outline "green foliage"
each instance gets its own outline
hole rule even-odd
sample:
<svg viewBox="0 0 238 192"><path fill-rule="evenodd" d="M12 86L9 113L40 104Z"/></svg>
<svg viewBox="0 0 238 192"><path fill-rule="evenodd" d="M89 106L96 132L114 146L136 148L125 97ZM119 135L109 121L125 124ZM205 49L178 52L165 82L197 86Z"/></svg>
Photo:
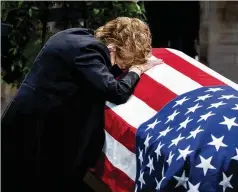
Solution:
<svg viewBox="0 0 238 192"><path fill-rule="evenodd" d="M47 26L47 12L53 7L57 7L80 8L86 14L85 27L95 29L106 22L119 16L137 17L145 21L145 11L142 3L115 1L104 1L100 2L90 1L38 1L1 1L2 13L1 17L2 23L10 24L12 27L9 37L10 44L8 53L7 53L6 57L2 63L2 79L8 83L15 85L19 85L19 83L26 74L38 53L47 40L52 34ZM62 30L66 28L75 27L80 27L80 26L77 20L72 21L65 20L57 22L57 27Z"/></svg>
<svg viewBox="0 0 238 192"><path fill-rule="evenodd" d="M1 1L2 9L2 17L1 19L3 23L7 23L11 25L11 31L8 36L9 40L9 50L2 64L2 79L9 83L18 84L27 72L28 68L27 64L29 60L29 55L27 56L24 54L26 49L29 42L33 42L38 40L41 38L41 34L42 24L41 20L43 17L43 12L45 8L45 2L39 2L17 1ZM31 49L35 49L34 45Z"/></svg>
<svg viewBox="0 0 238 192"><path fill-rule="evenodd" d="M145 20L145 10L143 4L143 3L138 4L134 2L126 2L118 1L120 2L114 1L104 1L100 2L87 2L87 7L89 7L87 11L88 13L88 17L87 26L90 28L95 29L109 20L113 19L120 16L135 17Z"/></svg>

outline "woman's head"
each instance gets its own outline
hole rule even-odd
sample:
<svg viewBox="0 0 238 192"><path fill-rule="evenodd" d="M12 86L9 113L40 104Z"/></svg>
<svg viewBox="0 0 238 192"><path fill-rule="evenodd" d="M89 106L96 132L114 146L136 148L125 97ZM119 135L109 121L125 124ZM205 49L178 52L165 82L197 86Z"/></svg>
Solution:
<svg viewBox="0 0 238 192"><path fill-rule="evenodd" d="M112 64L116 63L122 67L128 68L132 65L144 64L147 60L151 53L151 34L149 28L146 23L136 18L119 17L115 19L98 28L95 32L95 36L105 43L108 47L110 52Z"/></svg>

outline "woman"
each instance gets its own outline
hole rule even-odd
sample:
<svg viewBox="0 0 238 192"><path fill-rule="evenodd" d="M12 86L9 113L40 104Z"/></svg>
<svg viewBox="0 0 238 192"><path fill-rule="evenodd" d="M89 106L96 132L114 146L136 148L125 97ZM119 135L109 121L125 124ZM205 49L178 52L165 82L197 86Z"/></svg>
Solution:
<svg viewBox="0 0 238 192"><path fill-rule="evenodd" d="M89 166L93 166L100 154L104 143L104 106L106 100L118 104L126 103L141 75L156 64L146 63L151 51L151 36L148 26L138 19L121 17L107 23L95 31L95 36L86 29L76 28L70 29L57 33L49 39L35 60L31 69L22 84L19 90L2 117L2 183L3 189L13 192L18 191L80 191L80 184ZM116 64L121 68L130 70L121 80L116 80L110 71Z"/></svg>

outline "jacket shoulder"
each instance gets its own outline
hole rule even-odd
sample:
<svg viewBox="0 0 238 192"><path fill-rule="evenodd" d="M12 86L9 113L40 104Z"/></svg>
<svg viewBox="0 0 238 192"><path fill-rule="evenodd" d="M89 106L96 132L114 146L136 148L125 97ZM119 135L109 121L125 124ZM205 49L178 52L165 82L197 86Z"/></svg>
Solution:
<svg viewBox="0 0 238 192"><path fill-rule="evenodd" d="M84 48L85 47L93 47L99 51L104 51L108 52L108 50L105 44L96 38L94 37L93 33L90 29L78 28L73 28L65 31L67 37L73 41L70 43L75 43L75 46L78 47Z"/></svg>
<svg viewBox="0 0 238 192"><path fill-rule="evenodd" d="M77 56L78 54L82 54L89 51L85 51L88 50L92 50L92 52L90 53L96 52L102 56L106 62L110 61L110 54L108 49L106 45L102 42L96 38L91 33L86 30L88 29L72 29L68 31L67 32L66 39L68 48L70 48L67 50L71 50L74 56Z"/></svg>
<svg viewBox="0 0 238 192"><path fill-rule="evenodd" d="M56 33L50 37L46 44L55 46L55 48L76 48L85 46L94 42L97 41L92 32L89 30L85 28L70 28Z"/></svg>
<svg viewBox="0 0 238 192"><path fill-rule="evenodd" d="M89 29L81 28L71 28L57 33L50 38L46 44L48 51L52 52L56 52L66 61L70 63L72 63L75 57L79 56L81 54L87 49L92 49L92 50L97 52L103 57L106 62L110 61L110 56L109 51L105 44L96 38L94 37L93 33Z"/></svg>

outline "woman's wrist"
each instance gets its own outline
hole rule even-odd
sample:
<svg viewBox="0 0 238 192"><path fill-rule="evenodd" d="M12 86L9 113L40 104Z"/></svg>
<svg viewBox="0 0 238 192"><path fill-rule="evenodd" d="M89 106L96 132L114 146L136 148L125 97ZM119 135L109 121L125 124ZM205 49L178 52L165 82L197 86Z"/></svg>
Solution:
<svg viewBox="0 0 238 192"><path fill-rule="evenodd" d="M140 66L134 65L129 68L129 72L131 72L131 71L136 73L140 76L143 72L143 70Z"/></svg>

